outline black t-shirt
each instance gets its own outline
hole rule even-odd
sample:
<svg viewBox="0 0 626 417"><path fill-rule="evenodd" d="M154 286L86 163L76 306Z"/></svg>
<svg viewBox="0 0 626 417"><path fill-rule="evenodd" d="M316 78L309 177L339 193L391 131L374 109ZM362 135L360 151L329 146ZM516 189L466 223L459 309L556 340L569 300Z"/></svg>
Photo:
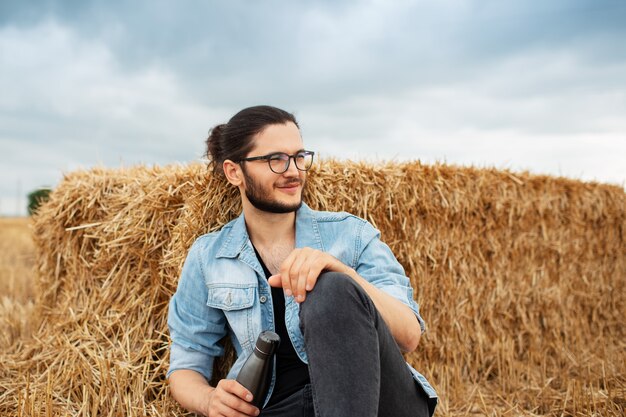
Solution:
<svg viewBox="0 0 626 417"><path fill-rule="evenodd" d="M278 402L301 389L310 382L309 374L307 365L301 361L294 349L288 334L285 322L285 301L283 289L271 287L275 324L275 332L279 335L281 340L276 355L276 381L272 395L267 405L268 406ZM255 252L267 278L272 275L264 263L255 247Z"/></svg>

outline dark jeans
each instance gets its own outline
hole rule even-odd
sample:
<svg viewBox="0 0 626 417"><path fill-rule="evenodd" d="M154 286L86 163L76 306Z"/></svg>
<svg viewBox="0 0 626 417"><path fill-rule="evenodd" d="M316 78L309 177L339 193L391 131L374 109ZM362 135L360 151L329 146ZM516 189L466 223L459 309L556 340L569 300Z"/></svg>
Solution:
<svg viewBox="0 0 626 417"><path fill-rule="evenodd" d="M311 385L306 385L304 388L296 392L290 396L262 410L261 417L315 417L315 414L311 389Z"/></svg>
<svg viewBox="0 0 626 417"><path fill-rule="evenodd" d="M349 277L338 273L324 273L319 278L314 289L308 295L300 310L300 321L308 357L311 385L269 408L263 410L261 416L270 417L312 416L319 417L382 417L420 417L429 415L425 394L416 384L391 333L371 300L364 290Z"/></svg>

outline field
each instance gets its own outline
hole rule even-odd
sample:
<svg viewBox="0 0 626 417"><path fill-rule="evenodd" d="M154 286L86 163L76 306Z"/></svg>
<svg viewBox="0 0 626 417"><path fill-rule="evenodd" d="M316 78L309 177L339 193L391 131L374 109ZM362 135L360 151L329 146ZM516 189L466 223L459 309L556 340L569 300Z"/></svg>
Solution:
<svg viewBox="0 0 626 417"><path fill-rule="evenodd" d="M0 326L3 330L0 336L0 349L7 349L17 341L20 336L27 336L30 331L30 324L28 319L33 309L35 294L35 276L34 271L35 253L28 218L0 218Z"/></svg>
<svg viewBox="0 0 626 417"><path fill-rule="evenodd" d="M492 170L411 164L375 166L333 162L312 171L306 202L315 209L346 210L373 222L405 268L429 328L416 351L406 359L427 376L442 397L436 416L623 416L626 405L626 197L621 187ZM80 171L67 176L31 224L25 219L0 219L0 405L0 416L168 416L185 414L172 402L164 376L168 365L167 303L174 291L187 249L198 235L220 227L239 213L238 197L200 166ZM217 374L224 375L232 356L219 364Z"/></svg>

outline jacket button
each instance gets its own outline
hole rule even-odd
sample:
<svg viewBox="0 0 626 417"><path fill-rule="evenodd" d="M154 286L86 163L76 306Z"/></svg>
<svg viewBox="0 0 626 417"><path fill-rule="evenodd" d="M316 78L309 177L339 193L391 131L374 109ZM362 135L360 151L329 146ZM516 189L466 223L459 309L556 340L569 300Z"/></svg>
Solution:
<svg viewBox="0 0 626 417"><path fill-rule="evenodd" d="M260 301L261 303L265 303L267 301L267 297L265 295L261 295L263 296L260 296Z"/></svg>

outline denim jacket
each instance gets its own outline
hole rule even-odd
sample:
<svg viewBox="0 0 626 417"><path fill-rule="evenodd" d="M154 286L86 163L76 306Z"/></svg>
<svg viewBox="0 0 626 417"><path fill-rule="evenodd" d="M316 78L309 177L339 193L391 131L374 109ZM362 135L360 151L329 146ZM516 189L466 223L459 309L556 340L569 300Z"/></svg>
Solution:
<svg viewBox="0 0 626 417"><path fill-rule="evenodd" d="M179 369L192 369L211 379L214 358L225 353L219 342L226 335L230 336L238 357L227 375L227 379L234 379L248 356L252 353L257 336L263 330L274 330L274 316L270 286L250 242L243 214L218 231L201 236L193 244L186 258L176 292L170 301L168 323L171 338L170 367L167 376ZM378 231L368 222L347 213L314 211L304 204L296 213L296 248L308 247L327 252L355 270L362 277L408 306L414 311L423 332L426 325L412 296L413 290L401 266L387 245L380 241ZM288 333L297 354L304 363L308 363L303 337L299 325L299 304L291 297L285 297L285 320ZM432 409L437 400L437 394L424 377L407 364L416 380L425 391Z"/></svg>

